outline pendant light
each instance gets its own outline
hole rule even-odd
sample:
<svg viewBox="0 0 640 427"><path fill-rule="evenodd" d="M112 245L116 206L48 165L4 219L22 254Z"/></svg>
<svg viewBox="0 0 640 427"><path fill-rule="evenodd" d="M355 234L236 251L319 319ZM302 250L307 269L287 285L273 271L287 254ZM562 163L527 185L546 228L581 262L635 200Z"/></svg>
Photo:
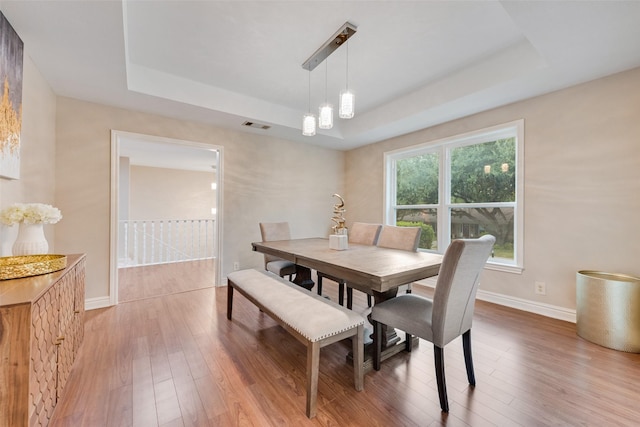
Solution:
<svg viewBox="0 0 640 427"><path fill-rule="evenodd" d="M331 129L333 126L333 106L327 102L327 96L328 74L328 58L325 61L325 102L320 105L319 110L319 114L318 127L321 129Z"/></svg>
<svg viewBox="0 0 640 427"><path fill-rule="evenodd" d="M339 113L339 117L343 119L350 119L354 117L354 108L355 98L353 93L349 91L348 84L348 69L349 61L348 48L349 44L347 39L346 44L346 86L345 90L340 93Z"/></svg>
<svg viewBox="0 0 640 427"><path fill-rule="evenodd" d="M302 64L302 68L310 72L324 61L336 50L347 42L357 31L357 27L347 21L340 29L319 48ZM321 129L331 129L333 126L333 106L329 104L327 95L328 87L328 66L325 62L326 67L325 74L325 98L324 103L320 104L318 117L312 114L310 108L311 98L310 94L311 90L311 78L309 75L309 108L308 113L304 115L303 122L303 135L312 136L316 134L316 125ZM349 119L354 116L354 94L348 88L348 83L347 81L346 89L340 93L339 106L339 114L340 118ZM348 46L347 48L346 76L348 81Z"/></svg>
<svg viewBox="0 0 640 427"><path fill-rule="evenodd" d="M303 116L302 133L305 136L314 136L316 133L316 119L315 115L311 113L311 70L309 70L309 75L308 98L308 113Z"/></svg>

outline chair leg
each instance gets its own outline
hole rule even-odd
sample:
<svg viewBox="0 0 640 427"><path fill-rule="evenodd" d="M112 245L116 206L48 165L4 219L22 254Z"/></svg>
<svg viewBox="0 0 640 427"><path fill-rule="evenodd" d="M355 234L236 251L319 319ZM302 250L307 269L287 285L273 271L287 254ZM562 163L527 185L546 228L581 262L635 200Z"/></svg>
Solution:
<svg viewBox="0 0 640 427"><path fill-rule="evenodd" d="M317 294L321 296L322 294L322 275L318 274L317 277Z"/></svg>
<svg viewBox="0 0 640 427"><path fill-rule="evenodd" d="M410 352L411 352L413 347L412 344L412 335L408 333L405 332L405 351Z"/></svg>
<svg viewBox="0 0 640 427"><path fill-rule="evenodd" d="M412 285L410 282L407 286L406 294L407 292L407 294L411 294L412 292Z"/></svg>
<svg viewBox="0 0 640 427"><path fill-rule="evenodd" d="M449 412L448 401L447 396L445 376L444 361L444 349L435 345L434 344L434 349L435 367L437 383L439 397L441 408L443 412Z"/></svg>
<svg viewBox="0 0 640 427"><path fill-rule="evenodd" d="M380 368L381 361L382 343L382 328L379 322L372 320L373 330L374 328L373 337L373 344L374 350L373 361L374 369L379 372Z"/></svg>
<svg viewBox="0 0 640 427"><path fill-rule="evenodd" d="M462 335L463 348L466 368L468 380L469 384L473 386L476 384L472 357L471 342L470 329Z"/></svg>
<svg viewBox="0 0 640 427"><path fill-rule="evenodd" d="M338 299L339 305L343 306L344 304L344 300L345 284L343 281L339 281L341 282L338 282Z"/></svg>
<svg viewBox="0 0 640 427"><path fill-rule="evenodd" d="M347 307L348 309L352 309L353 301L353 288L347 287Z"/></svg>
<svg viewBox="0 0 640 427"><path fill-rule="evenodd" d="M232 320L233 297L233 286L228 284L227 289L227 316L228 320Z"/></svg>

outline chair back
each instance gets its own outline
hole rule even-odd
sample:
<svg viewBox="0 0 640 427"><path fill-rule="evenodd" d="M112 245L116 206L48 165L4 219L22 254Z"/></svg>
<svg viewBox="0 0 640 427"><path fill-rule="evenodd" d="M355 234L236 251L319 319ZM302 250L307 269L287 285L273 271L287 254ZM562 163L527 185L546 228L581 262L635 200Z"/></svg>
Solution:
<svg viewBox="0 0 640 427"><path fill-rule="evenodd" d="M419 244L422 229L419 227L404 227L384 225L381 230L380 235L378 239L377 246L387 248L416 252Z"/></svg>
<svg viewBox="0 0 640 427"><path fill-rule="evenodd" d="M348 234L348 239L350 243L368 245L376 245L379 237L382 226L381 224L374 224L368 223L354 222L351 227Z"/></svg>
<svg viewBox="0 0 640 427"><path fill-rule="evenodd" d="M434 294L432 319L433 343L442 348L448 343L471 328L476 295L482 270L491 253L496 238L490 235L486 235L476 239L466 239L454 240L446 250L440 269Z"/></svg>
<svg viewBox="0 0 640 427"><path fill-rule="evenodd" d="M288 222L278 222L276 223L259 223L261 233L262 241L264 242L284 240L290 240L290 228ZM265 261L265 265L272 261L280 260L280 258L270 255L264 254Z"/></svg>

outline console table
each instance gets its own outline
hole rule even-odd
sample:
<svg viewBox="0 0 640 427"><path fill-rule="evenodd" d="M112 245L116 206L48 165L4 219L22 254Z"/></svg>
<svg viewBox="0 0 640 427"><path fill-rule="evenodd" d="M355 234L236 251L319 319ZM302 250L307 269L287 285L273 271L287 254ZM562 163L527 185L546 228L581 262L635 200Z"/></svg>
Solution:
<svg viewBox="0 0 640 427"><path fill-rule="evenodd" d="M85 262L85 254L67 256L67 268L56 272L25 278L0 281L0 426L47 426L63 390L84 336Z"/></svg>

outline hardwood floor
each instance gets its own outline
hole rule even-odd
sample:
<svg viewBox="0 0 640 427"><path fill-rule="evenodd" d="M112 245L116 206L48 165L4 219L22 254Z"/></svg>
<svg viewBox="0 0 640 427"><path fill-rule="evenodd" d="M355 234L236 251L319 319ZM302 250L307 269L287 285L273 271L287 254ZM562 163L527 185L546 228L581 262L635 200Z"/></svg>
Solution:
<svg viewBox="0 0 640 427"><path fill-rule="evenodd" d="M445 361L450 413L440 413L431 344L423 341L412 353L402 353L383 363L381 371L366 373L364 392L354 391L352 368L345 360L349 347L341 342L322 349L321 358L317 417L309 421L305 416L305 348L239 294L234 300L234 320L226 320L226 287L202 289L124 303L115 307L87 312L85 341L50 425L57 426L315 426L637 426L640 419L640 355L614 351L588 342L576 336L575 325L479 301L476 306L472 338L477 384L474 390L467 383L460 338L445 348ZM366 300L363 293L354 292L354 309L365 312ZM337 285L328 280L324 281L324 292L336 301ZM414 284L414 293L429 295L431 290Z"/></svg>
<svg viewBox="0 0 640 427"><path fill-rule="evenodd" d="M133 267L118 268L118 296L119 302L127 302L141 299L211 287L215 286L215 259L210 259L189 261Z"/></svg>

